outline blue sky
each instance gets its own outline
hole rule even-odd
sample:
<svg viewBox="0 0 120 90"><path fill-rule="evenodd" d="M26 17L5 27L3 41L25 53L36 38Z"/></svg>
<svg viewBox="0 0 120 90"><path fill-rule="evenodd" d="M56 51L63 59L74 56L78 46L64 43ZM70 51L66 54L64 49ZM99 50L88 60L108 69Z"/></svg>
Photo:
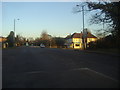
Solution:
<svg viewBox="0 0 120 90"><path fill-rule="evenodd" d="M14 19L16 19L16 33L28 38L29 37L34 37L32 38L40 37L41 32L44 30L46 30L48 33L49 34L53 36L58 36L65 37L69 34L76 32L81 32L82 30L82 13L79 13L75 14L72 12L74 6L75 8L76 4L80 4L80 2L3 2L2 5L2 34L3 36L7 36L10 32L11 31L13 30L14 26ZM88 20L90 16L90 13L89 13L85 15L85 27L89 28L91 31L92 32L94 33L95 29L99 27L96 26L96 28L93 26L95 25L91 26L88 24ZM18 18L21 20L17 20Z"/></svg>

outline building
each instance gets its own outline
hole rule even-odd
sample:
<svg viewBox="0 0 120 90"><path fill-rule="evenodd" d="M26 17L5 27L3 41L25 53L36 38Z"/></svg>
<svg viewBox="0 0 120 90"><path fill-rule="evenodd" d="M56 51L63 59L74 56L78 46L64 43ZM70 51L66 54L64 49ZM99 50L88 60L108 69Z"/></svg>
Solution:
<svg viewBox="0 0 120 90"><path fill-rule="evenodd" d="M82 36L83 38L83 33L75 33L71 35L69 35L66 37L66 41L65 46L66 44L67 48L82 49L83 49L83 41ZM87 39L86 40L87 44L92 41L96 41L97 39L98 38L89 32L87 32ZM87 46L88 48L88 45Z"/></svg>
<svg viewBox="0 0 120 90"><path fill-rule="evenodd" d="M0 42L3 42L7 40L5 37L0 36Z"/></svg>
<svg viewBox="0 0 120 90"><path fill-rule="evenodd" d="M0 49L1 47L6 48L8 44L9 43L6 43L7 38L0 36Z"/></svg>

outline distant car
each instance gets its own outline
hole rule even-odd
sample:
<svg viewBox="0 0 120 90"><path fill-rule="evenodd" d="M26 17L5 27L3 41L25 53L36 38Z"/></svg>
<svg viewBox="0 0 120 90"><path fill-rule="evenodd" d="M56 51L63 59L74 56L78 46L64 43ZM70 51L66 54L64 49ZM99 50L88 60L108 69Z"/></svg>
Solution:
<svg viewBox="0 0 120 90"><path fill-rule="evenodd" d="M40 44L41 49L42 48L45 48L45 45L44 44Z"/></svg>
<svg viewBox="0 0 120 90"><path fill-rule="evenodd" d="M26 46L29 46L28 42L26 42Z"/></svg>

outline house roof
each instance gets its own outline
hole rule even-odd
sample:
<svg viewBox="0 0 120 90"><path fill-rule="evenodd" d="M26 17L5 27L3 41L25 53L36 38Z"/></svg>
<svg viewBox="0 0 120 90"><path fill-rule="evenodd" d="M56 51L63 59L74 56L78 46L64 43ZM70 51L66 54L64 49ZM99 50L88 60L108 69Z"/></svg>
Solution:
<svg viewBox="0 0 120 90"><path fill-rule="evenodd" d="M88 39L89 38L98 38L89 32L87 34Z"/></svg>
<svg viewBox="0 0 120 90"><path fill-rule="evenodd" d="M72 35L68 35L66 38L66 39L73 38L82 38L82 35L84 34L80 33L73 33ZM87 38L98 38L95 36L89 32L87 34Z"/></svg>
<svg viewBox="0 0 120 90"><path fill-rule="evenodd" d="M82 33L74 33L71 38L82 38Z"/></svg>

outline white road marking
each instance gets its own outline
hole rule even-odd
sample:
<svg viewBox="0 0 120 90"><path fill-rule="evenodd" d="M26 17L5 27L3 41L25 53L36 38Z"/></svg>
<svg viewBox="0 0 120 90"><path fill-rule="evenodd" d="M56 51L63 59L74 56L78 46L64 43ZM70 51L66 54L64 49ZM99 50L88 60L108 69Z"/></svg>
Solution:
<svg viewBox="0 0 120 90"><path fill-rule="evenodd" d="M25 72L29 74L41 73L48 73L45 71L33 71L31 72Z"/></svg>
<svg viewBox="0 0 120 90"><path fill-rule="evenodd" d="M112 80L116 82L118 82L118 80L114 79L113 78L99 72L92 70L88 68L78 68L74 69L71 70L86 70L96 74L105 78L111 79Z"/></svg>
<svg viewBox="0 0 120 90"><path fill-rule="evenodd" d="M83 71L89 71L94 74L96 74L102 77L112 80L116 82L117 82L119 81L115 79L106 75L96 71L92 70L88 68L75 68L77 69L72 69L67 71L74 71L78 70ZM26 72L27 74L31 74L42 73L46 73L59 72L67 72L65 71L32 71L30 72Z"/></svg>

